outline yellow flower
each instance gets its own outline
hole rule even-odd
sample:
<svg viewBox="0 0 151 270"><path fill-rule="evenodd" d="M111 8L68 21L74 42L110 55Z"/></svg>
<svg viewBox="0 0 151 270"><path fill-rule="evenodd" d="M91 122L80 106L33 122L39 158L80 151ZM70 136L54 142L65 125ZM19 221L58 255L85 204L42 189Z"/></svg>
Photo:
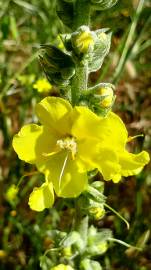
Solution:
<svg viewBox="0 0 151 270"><path fill-rule="evenodd" d="M50 269L52 270L75 270L69 265L60 264L56 266L52 268Z"/></svg>
<svg viewBox="0 0 151 270"><path fill-rule="evenodd" d="M29 198L29 204L32 209L39 211L52 206L54 199L53 188L59 197L76 197L87 188L87 171L97 168L102 174L105 180L112 180L117 183L123 176L127 176L139 173L142 169L149 161L149 156L147 152L143 151L138 154L129 153L125 148L128 137L127 131L123 122L115 113L109 112L106 118L98 116L86 107L78 106L72 107L69 102L61 98L51 97L45 97L36 107L36 113L42 125L32 124L25 125L13 139L13 146L20 159L37 166L37 169L45 175L45 183L40 187L34 189Z"/></svg>
<svg viewBox="0 0 151 270"><path fill-rule="evenodd" d="M40 93L47 93L52 89L52 85L49 83L47 79L43 78L42 79L38 79L34 85L33 86L34 89L38 89L36 90Z"/></svg>

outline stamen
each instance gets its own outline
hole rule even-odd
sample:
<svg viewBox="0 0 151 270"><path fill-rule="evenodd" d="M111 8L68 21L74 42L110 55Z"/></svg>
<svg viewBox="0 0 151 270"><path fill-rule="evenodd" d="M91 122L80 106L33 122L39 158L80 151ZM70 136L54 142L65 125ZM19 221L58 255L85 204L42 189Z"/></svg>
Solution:
<svg viewBox="0 0 151 270"><path fill-rule="evenodd" d="M140 135L133 136L129 136L127 140L127 142L130 142L135 139L139 137L144 137L144 134L138 134Z"/></svg>
<svg viewBox="0 0 151 270"><path fill-rule="evenodd" d="M57 147L58 145L61 149L65 149L70 151L72 155L72 157L74 160L77 152L77 144L74 137L66 137L65 139L61 139L57 141Z"/></svg>

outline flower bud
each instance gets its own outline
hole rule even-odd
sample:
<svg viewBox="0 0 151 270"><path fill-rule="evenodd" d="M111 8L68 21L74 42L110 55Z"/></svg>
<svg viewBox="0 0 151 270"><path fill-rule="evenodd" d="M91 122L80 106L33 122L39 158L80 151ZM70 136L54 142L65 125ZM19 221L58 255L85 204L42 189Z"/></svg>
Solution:
<svg viewBox="0 0 151 270"><path fill-rule="evenodd" d="M91 207L89 210L90 215L93 216L94 219L97 220L101 219L104 215L105 213L105 211L103 207Z"/></svg>
<svg viewBox="0 0 151 270"><path fill-rule="evenodd" d="M80 53L85 54L91 51L93 51L94 45L94 41L93 32L90 31L88 27L84 26L82 27L80 27L80 29L72 35L72 43L73 47L77 53Z"/></svg>
<svg viewBox="0 0 151 270"><path fill-rule="evenodd" d="M64 248L63 249L63 256L68 257L72 256L72 251L71 247L66 247Z"/></svg>
<svg viewBox="0 0 151 270"><path fill-rule="evenodd" d="M113 102L113 100L114 94L112 88L108 87L104 87L106 88L102 88L98 90L98 93L103 97L104 97L100 102L101 107L106 108L112 107L111 106Z"/></svg>
<svg viewBox="0 0 151 270"><path fill-rule="evenodd" d="M7 201L11 203L17 196L18 191L18 187L13 184L8 188L8 190L6 192L5 196Z"/></svg>
<svg viewBox="0 0 151 270"><path fill-rule="evenodd" d="M75 270L69 265L60 264L50 269L51 270Z"/></svg>

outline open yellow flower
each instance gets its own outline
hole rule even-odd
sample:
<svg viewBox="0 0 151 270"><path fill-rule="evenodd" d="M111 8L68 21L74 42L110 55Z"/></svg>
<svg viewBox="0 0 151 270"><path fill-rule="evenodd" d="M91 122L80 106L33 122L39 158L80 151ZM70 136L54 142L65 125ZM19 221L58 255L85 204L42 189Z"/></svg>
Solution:
<svg viewBox="0 0 151 270"><path fill-rule="evenodd" d="M52 88L52 86L48 81L48 80L44 78L40 78L42 79L38 79L34 84L33 87L35 90L36 88L38 92L41 93L49 93Z"/></svg>
<svg viewBox="0 0 151 270"><path fill-rule="evenodd" d="M127 176L139 173L144 166L149 162L149 156L147 152L143 151L136 155L128 152L125 148L128 139L128 135L125 126L119 117L111 111L105 118L98 116L86 107L78 106L72 107L69 102L61 98L51 97L45 97L36 107L36 113L42 125L30 124L24 126L17 135L14 136L13 142L13 146L20 159L32 164L35 164L40 172L44 173L46 181L41 187L34 189L29 198L29 204L32 209L39 211L52 206L54 199L53 188L57 195L63 197L76 197L87 188L87 171L97 168L102 173L104 180L112 180L117 183L123 176Z"/></svg>

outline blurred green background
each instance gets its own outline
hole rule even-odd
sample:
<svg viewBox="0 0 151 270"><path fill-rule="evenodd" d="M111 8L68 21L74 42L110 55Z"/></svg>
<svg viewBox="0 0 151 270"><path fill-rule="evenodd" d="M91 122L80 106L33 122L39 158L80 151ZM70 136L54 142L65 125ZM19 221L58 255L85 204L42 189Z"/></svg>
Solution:
<svg viewBox="0 0 151 270"><path fill-rule="evenodd" d="M37 53L39 45L45 43L52 43L60 47L59 33L70 31L62 25L55 12L56 0L33 0L29 1L15 0L0 0L0 270L12 269L17 270L23 269L32 270L39 269L39 257L52 245L51 232L52 228L65 229L71 214L60 207L59 212L54 209L46 210L41 213L32 212L28 206L28 197L34 185L42 181L42 176L31 175L35 168L19 160L12 148L12 138L22 125L36 120L34 112L34 105L46 95L46 93L39 93L33 86L37 80L45 77L38 62ZM140 1L132 0L121 0L115 7L104 12L97 11L92 14L92 29L108 27L113 31L111 51L100 71L90 76L91 82L111 82L116 84L116 101L113 110L120 115L126 124L131 136L142 133L146 136L138 138L130 144L130 149L137 152L143 149L150 151L151 147L151 33L151 0ZM105 227L113 230L115 237L133 245L143 248L141 252L123 247L118 244L111 245L106 254L99 258L105 270L151 270L151 239L150 235L151 225L151 168L149 164L138 177L129 177L116 185L110 182L106 183L105 193L108 197L108 204L114 208L130 222L130 231L127 230L124 223L112 213L108 211L105 218L95 224L99 228ZM20 184L18 194L13 193L13 185L17 185L23 175L26 175ZM58 90L53 86L49 94L58 96ZM44 264L42 270L48 270Z"/></svg>

